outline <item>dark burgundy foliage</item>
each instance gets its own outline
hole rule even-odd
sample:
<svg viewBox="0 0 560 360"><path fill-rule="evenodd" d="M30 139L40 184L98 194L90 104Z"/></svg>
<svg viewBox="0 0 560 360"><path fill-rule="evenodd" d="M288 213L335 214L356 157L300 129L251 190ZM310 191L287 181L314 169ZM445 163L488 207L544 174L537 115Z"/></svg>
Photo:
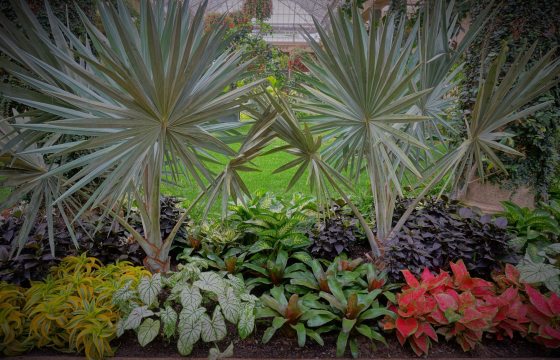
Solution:
<svg viewBox="0 0 560 360"><path fill-rule="evenodd" d="M350 244L354 243L356 239L357 228L355 224L357 220L349 215L344 213L342 204L335 204L331 207L329 216L321 220L308 234L312 244L309 249L313 257L321 258L332 259L341 253L347 251Z"/></svg>
<svg viewBox="0 0 560 360"><path fill-rule="evenodd" d="M446 198L439 200L430 198L423 201L412 214L401 231L386 242L384 260L390 277L394 280L402 280L400 270L407 269L418 275L426 267L433 271L448 270L449 263L463 259L468 269L474 276L490 279L491 272L505 262L517 262L516 256L508 244L510 237L506 230L508 221L502 217L494 218L490 215L482 215L473 209L467 208L455 201L450 201ZM396 222L404 212L411 200L406 200L399 203L396 209L394 218Z"/></svg>
<svg viewBox="0 0 560 360"><path fill-rule="evenodd" d="M96 213L88 213L80 223L75 225L75 235L80 248L76 248L62 220L55 217L55 256L51 256L46 221L44 217L40 217L34 226L20 255L10 259L10 247L16 237L23 222L20 209L18 207L0 214L0 280L21 285L28 285L30 280L41 280L48 274L50 267L55 266L64 256L77 255L85 252L90 256L96 257L104 264L114 263L120 260L129 261L136 265L141 265L145 254L136 242L132 240L129 233L115 221L110 218L102 218ZM162 237L166 238L181 215L180 209L176 207L178 200L174 198L162 198L161 222ZM139 216L133 210L127 217L128 223L141 233L143 232ZM187 235L183 228L177 233L177 239L184 239Z"/></svg>

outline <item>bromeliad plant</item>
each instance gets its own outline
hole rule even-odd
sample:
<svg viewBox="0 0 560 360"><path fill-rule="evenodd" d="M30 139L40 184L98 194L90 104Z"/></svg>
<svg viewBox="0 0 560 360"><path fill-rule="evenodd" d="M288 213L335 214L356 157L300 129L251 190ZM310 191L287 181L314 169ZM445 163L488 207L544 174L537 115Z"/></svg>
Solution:
<svg viewBox="0 0 560 360"><path fill-rule="evenodd" d="M52 37L40 27L25 4L14 8L27 33L8 21L2 21L0 48L13 62L3 62L4 68L34 90L24 90L1 85L4 96L36 109L25 114L29 121L15 123L12 140L2 144L1 154L10 158L1 165L10 166L31 155L49 154L50 162L40 166L39 175L12 184L15 188L14 195L30 193L33 200L39 196L33 189L60 189L62 194L47 192L47 212L80 194L85 199L78 214L90 208L99 207L116 218L132 235L146 253L145 265L153 272L169 271L169 250L179 228L188 215L186 211L166 238L162 238L160 228L160 187L164 178L173 181L181 175L187 175L216 201L215 194L239 196L246 190L236 172L247 169L241 165L248 158L234 152L226 143L233 139L228 131L240 124L218 122L220 118L239 112L245 97L259 81L225 92L224 87L240 79L249 63L241 63L241 51L226 51L225 27L213 27L209 32L204 29L205 2L195 13L191 13L189 2L173 2L168 6L161 2L141 1L139 20L134 21L123 0L118 2L117 8L100 1L99 10L103 30L99 29L79 10L88 35L87 43L82 42L57 19L51 16ZM132 203L139 209L144 231L143 236L127 224L117 210ZM211 152L236 157L215 180L207 166Z"/></svg>
<svg viewBox="0 0 560 360"><path fill-rule="evenodd" d="M304 305L303 300L296 294L292 294L289 300L286 298L283 286L273 288L270 292L271 296L264 294L260 299L264 307L259 309L257 313L257 318L273 318L271 326L266 329L262 338L262 342L266 344L274 335L278 331L286 333L288 329L294 330L298 340L298 346L301 347L305 346L306 340L309 337L323 347L324 343L320 335L322 329L315 330L306 325L306 322L318 315L319 310L313 310Z"/></svg>
<svg viewBox="0 0 560 360"><path fill-rule="evenodd" d="M358 357L359 353L357 337L361 335L372 341L378 341L386 344L385 338L377 331L372 320L385 316L394 317L394 313L385 307L380 305L376 297L381 293L380 289L369 292L360 292L352 290L344 291L341 285L336 279L331 277L328 281L329 288L332 293L320 292L319 296L324 299L329 303L327 314L321 313L322 316L318 316L308 321L308 326L321 326L327 323L335 324L340 331L337 340L337 348L336 353L337 357L343 357L349 343L351 353L354 358Z"/></svg>
<svg viewBox="0 0 560 360"><path fill-rule="evenodd" d="M236 326L239 335L243 340L253 332L255 320L255 307L258 299L250 294L242 278L229 274L225 279L222 272L202 271L193 264L188 264L166 279L159 274L143 277L134 291L128 283L115 293L112 300L125 315L117 325L117 335L121 336L126 330L134 330L141 346L145 346L151 342L162 332L166 339L177 338L177 348L181 355L187 356L191 353L195 344L200 340L214 343L223 339L227 334L226 320ZM212 314L206 312L213 308Z"/></svg>
<svg viewBox="0 0 560 360"><path fill-rule="evenodd" d="M243 265L246 268L256 273L256 277L250 279L246 282L251 285L258 284L266 284L274 286L282 285L285 281L293 277L296 273L306 270L306 266L302 263L298 261L290 265L287 264L291 257L286 250L281 249L270 254L268 257L258 256L255 263L248 262Z"/></svg>
<svg viewBox="0 0 560 360"><path fill-rule="evenodd" d="M360 287L360 282L362 275L362 269L348 269L340 268L340 262L346 261L336 257L327 267L325 271L319 260L314 259L308 263L311 270L299 271L295 272L291 276L290 284L312 290L321 291L331 294L328 279L333 277L336 278L341 285L346 287L356 285L356 287Z"/></svg>

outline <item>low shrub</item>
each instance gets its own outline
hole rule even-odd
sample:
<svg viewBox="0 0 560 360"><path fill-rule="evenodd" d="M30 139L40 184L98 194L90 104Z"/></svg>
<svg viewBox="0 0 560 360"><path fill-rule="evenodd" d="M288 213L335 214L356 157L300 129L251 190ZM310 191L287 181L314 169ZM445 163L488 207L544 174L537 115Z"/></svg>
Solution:
<svg viewBox="0 0 560 360"><path fill-rule="evenodd" d="M83 352L88 359L101 359L114 354L109 342L116 336L116 323L119 317L118 309L111 301L113 294L126 282L135 287L140 277L149 273L144 268L132 266L129 262L121 262L104 266L96 259L82 255L78 257L65 257L58 266L53 267L44 281L33 282L31 287L25 290L3 283L0 287L3 302L0 306L2 316L1 328L5 335L2 344L3 355L11 355L28 350L33 347L41 348L49 347L66 352Z"/></svg>
<svg viewBox="0 0 560 360"><path fill-rule="evenodd" d="M508 264L504 274L495 275L495 283L478 278L471 277L465 265L461 260L456 263L451 263L452 275L444 270L435 275L425 268L418 280L409 270L403 270L406 284L396 298L397 302L393 309L397 314L397 319L385 318L384 328L388 330L395 329L398 340L403 346L407 341L418 356L428 354L432 341L438 341L438 335L443 335L447 341L454 340L466 351L472 350L482 339L484 334L493 334L498 341L506 337L513 338L515 333L552 348L560 347L559 315L560 299L555 293L548 298L528 285L524 285L520 282L519 273L513 266Z"/></svg>
<svg viewBox="0 0 560 360"><path fill-rule="evenodd" d="M244 339L253 332L255 321L255 307L258 299L250 293L242 278L230 274L225 278L223 272L202 271L195 264L187 264L168 277L163 277L159 274L142 277L136 290L128 282L113 295L113 303L117 304L124 316L117 324L117 335L121 336L127 329L136 331L139 344L143 347L152 342L162 331L165 339L177 339L177 348L180 354L185 356L191 353L195 344L200 340L204 342L216 342L224 339L227 334L226 320L235 325L240 338ZM210 353L220 353L220 349L214 348ZM232 352L231 347L225 352Z"/></svg>
<svg viewBox="0 0 560 360"><path fill-rule="evenodd" d="M332 259L343 252L347 252L350 245L356 241L356 236L358 229L356 225L357 219L344 213L342 205L335 203L330 209L328 213L319 222L308 234L312 243L309 249L310 253L315 257L319 258Z"/></svg>
<svg viewBox="0 0 560 360"><path fill-rule="evenodd" d="M519 206L512 202L507 201L502 203L504 210L501 215L507 218L509 231L515 235L510 243L517 252L522 253L526 251L530 253L535 253L539 250L549 245L557 242L560 238L560 202L553 200L548 204L541 203L539 208L535 209L524 208Z"/></svg>
<svg viewBox="0 0 560 360"><path fill-rule="evenodd" d="M406 269L414 274L419 275L425 267L433 271L441 269L448 270L451 262L462 259L468 270L474 275L489 279L493 270L499 269L502 262L510 262L517 263L517 257L508 244L510 237L506 229L507 225L506 219L501 217L494 219L489 215L480 215L471 209L463 207L457 201L450 201L445 198L440 200L428 198L413 212L401 230L386 242L384 260L389 276L392 280L402 280L400 271ZM395 211L395 219L398 219L408 206L408 201L402 201Z"/></svg>

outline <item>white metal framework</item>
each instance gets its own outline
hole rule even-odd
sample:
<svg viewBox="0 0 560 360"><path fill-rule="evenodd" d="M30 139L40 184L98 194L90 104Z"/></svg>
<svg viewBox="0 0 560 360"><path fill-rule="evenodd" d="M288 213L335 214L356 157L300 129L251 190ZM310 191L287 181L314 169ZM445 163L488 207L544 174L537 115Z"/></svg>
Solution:
<svg viewBox="0 0 560 360"><path fill-rule="evenodd" d="M265 21L272 26L272 33L264 39L276 45L283 45L287 46L292 45L304 44L305 40L301 35L301 28L305 29L315 36L315 27L313 21L313 17L323 24L328 23L328 9L334 9L344 0L272 0L272 16ZM207 13L227 13L241 10L243 6L244 0L208 0ZM190 7L197 8L204 0L190 0Z"/></svg>

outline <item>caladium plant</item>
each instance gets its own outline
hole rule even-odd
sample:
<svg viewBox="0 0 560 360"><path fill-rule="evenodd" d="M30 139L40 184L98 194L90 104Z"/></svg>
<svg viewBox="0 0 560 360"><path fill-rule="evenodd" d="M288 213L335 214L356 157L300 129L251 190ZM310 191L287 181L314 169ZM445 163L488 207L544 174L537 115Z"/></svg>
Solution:
<svg viewBox="0 0 560 360"><path fill-rule="evenodd" d="M314 318L317 314L317 310L312 310L303 304L303 300L296 294L292 294L289 299L286 298L283 286L273 288L270 292L271 296L265 294L261 297L261 301L264 307L259 309L257 313L257 318L273 318L271 326L266 329L262 339L263 343L267 343L274 335L278 331L291 332L297 334L298 344L299 347L304 347L308 336L323 347L324 343L320 335L322 331L312 329L305 325L307 320Z"/></svg>
<svg viewBox="0 0 560 360"><path fill-rule="evenodd" d="M222 340L227 334L226 321L236 325L239 336L243 339L253 333L255 318L255 310L258 298L250 294L242 278L229 274L224 279L224 272L202 271L192 264L187 264L167 278L163 278L159 273L142 278L135 292L128 285L116 292L112 302L117 305L124 315L117 325L117 335L121 336L126 330L136 330L140 346L145 346L155 339L162 329L165 338L177 338L177 350L185 356L191 353L195 344L200 340L204 342L216 342ZM212 314L206 311L213 308Z"/></svg>
<svg viewBox="0 0 560 360"><path fill-rule="evenodd" d="M391 317L395 317L395 313L380 305L376 298L382 291L378 289L367 293L350 290L344 291L341 285L334 277L330 277L327 282L332 293L320 292L319 296L324 299L329 303L329 309L332 314L332 318L325 317L309 320L307 325L314 326L321 326L328 322L335 322L340 324L340 331L337 340L337 348L336 353L337 357L343 357L348 344L352 355L355 359L359 354L357 337L361 335L372 341L378 341L386 344L385 338L375 329L375 323L373 320L384 316Z"/></svg>

